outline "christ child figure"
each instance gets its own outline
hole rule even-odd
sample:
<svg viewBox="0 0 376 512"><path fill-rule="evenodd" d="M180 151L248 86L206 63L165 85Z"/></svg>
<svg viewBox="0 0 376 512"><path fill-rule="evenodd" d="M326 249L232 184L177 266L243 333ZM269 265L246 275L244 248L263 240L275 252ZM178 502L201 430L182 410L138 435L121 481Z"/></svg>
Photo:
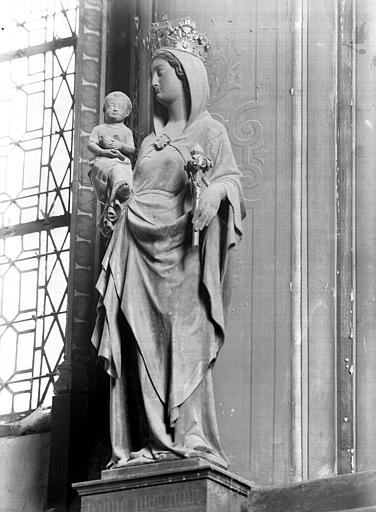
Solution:
<svg viewBox="0 0 376 512"><path fill-rule="evenodd" d="M91 162L89 175L99 201L103 204L110 205L117 201L123 203L128 200L132 192L132 167L128 155L135 153L133 135L130 129L124 124L124 120L128 117L132 109L131 101L127 95L119 91L115 91L108 94L105 98L103 107L104 115L104 123L95 126L90 135L87 147L96 156Z"/></svg>

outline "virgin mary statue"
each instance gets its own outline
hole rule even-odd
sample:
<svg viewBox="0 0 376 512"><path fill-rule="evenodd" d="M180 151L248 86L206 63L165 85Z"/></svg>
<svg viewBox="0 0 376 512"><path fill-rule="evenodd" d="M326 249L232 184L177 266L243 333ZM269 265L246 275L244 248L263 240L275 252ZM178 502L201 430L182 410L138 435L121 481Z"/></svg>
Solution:
<svg viewBox="0 0 376 512"><path fill-rule="evenodd" d="M116 468L133 463L145 463L176 458L203 457L223 467L229 465L220 444L214 401L212 377L214 365L225 336L226 313L231 285L230 260L231 251L241 237L241 226L244 210L240 176L225 127L206 111L209 97L208 77L204 63L208 46L205 36L198 33L194 23L188 18L172 25L166 20L153 26L152 83L154 94L154 130L143 140L134 170L134 192L123 210L107 247L97 287L100 296L97 319L92 341L111 379L110 402L110 426L112 457L108 467ZM198 148L206 165L199 202L193 210L194 189L187 171ZM200 233L198 246L192 245L192 231Z"/></svg>

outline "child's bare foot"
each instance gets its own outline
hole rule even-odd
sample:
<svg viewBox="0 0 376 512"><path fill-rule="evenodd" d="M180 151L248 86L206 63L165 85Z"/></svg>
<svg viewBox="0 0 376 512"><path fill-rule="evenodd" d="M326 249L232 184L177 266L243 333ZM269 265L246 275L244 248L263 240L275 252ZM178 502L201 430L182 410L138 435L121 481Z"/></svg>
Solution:
<svg viewBox="0 0 376 512"><path fill-rule="evenodd" d="M115 199L117 199L121 202L128 200L131 194L131 192L130 188L128 184L124 182L124 183L119 184L116 190L115 197Z"/></svg>

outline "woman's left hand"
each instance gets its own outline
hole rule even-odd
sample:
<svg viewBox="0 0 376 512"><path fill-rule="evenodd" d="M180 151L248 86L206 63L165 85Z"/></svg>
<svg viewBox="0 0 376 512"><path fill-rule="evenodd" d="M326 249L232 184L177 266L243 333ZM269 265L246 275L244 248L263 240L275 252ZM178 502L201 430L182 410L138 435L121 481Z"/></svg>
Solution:
<svg viewBox="0 0 376 512"><path fill-rule="evenodd" d="M208 226L217 213L222 199L222 191L217 186L213 185L209 185L209 187L203 189L199 200L199 204L197 209L194 215L192 220L193 226L195 230L201 230L205 227Z"/></svg>

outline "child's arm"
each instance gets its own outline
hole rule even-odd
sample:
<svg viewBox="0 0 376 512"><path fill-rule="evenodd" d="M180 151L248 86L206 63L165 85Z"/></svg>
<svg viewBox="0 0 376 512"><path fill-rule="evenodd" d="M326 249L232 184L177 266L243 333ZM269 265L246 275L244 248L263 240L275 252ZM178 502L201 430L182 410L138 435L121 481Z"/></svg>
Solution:
<svg viewBox="0 0 376 512"><path fill-rule="evenodd" d="M119 157L119 151L114 148L103 143L103 137L101 134L100 127L99 125L94 127L89 137L89 142L88 140L87 148L96 156L102 157L113 158Z"/></svg>
<svg viewBox="0 0 376 512"><path fill-rule="evenodd" d="M132 145L124 143L117 141L114 139L112 139L111 142L108 142L108 146L121 152L123 155L132 154L136 151L134 145Z"/></svg>
<svg viewBox="0 0 376 512"><path fill-rule="evenodd" d="M119 141L108 137L102 137L108 147L119 150L123 155L132 154L135 152L135 148L133 139L133 135L130 129L126 127L126 135L123 141Z"/></svg>
<svg viewBox="0 0 376 512"><path fill-rule="evenodd" d="M98 144L91 140L88 141L87 147L94 155L102 157L114 158L119 156L118 150L114 149L105 149L101 148Z"/></svg>
<svg viewBox="0 0 376 512"><path fill-rule="evenodd" d="M124 143L123 147L126 153L131 154L132 154L135 152L135 148L133 134L131 130L127 127L127 135L125 145Z"/></svg>

